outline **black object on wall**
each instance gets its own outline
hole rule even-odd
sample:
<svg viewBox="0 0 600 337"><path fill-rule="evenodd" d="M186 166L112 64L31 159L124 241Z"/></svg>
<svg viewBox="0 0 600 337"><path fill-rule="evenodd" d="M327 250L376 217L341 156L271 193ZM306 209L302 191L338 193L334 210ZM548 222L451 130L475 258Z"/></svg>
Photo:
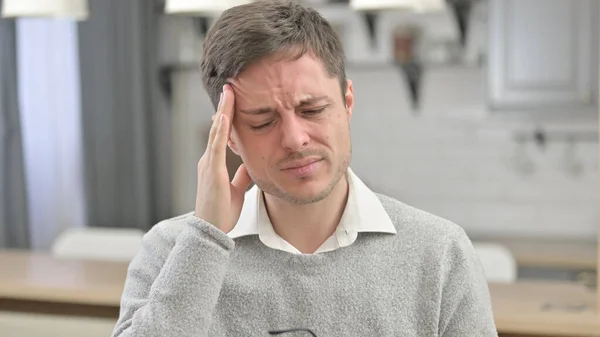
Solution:
<svg viewBox="0 0 600 337"><path fill-rule="evenodd" d="M407 62L409 63L400 64L398 65L404 78L409 90L411 101L411 106L414 112L418 112L420 108L420 91L422 79L423 71L423 67L420 63L416 62Z"/></svg>
<svg viewBox="0 0 600 337"><path fill-rule="evenodd" d="M447 0L448 5L452 10L459 29L460 37L460 42L463 47L466 45L466 40L468 35L469 27L469 20L471 12L473 5L473 0Z"/></svg>
<svg viewBox="0 0 600 337"><path fill-rule="evenodd" d="M206 16L199 16L197 17L193 17L193 20L198 33L199 37L204 38L208 32L210 28L210 24L211 18Z"/></svg>
<svg viewBox="0 0 600 337"><path fill-rule="evenodd" d="M377 48L377 29L378 17L378 13L374 11L366 11L362 13L362 15L367 26L369 39L371 47L373 48Z"/></svg>

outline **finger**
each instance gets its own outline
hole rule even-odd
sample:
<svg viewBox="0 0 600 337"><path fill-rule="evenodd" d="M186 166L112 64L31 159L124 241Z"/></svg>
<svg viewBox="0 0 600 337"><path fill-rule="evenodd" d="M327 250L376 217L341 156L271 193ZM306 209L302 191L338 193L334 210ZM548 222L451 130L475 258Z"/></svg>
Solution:
<svg viewBox="0 0 600 337"><path fill-rule="evenodd" d="M232 121L234 116L235 96L234 92L230 85L227 84L223 86L223 94L222 103L217 113L226 115L229 119L229 121Z"/></svg>
<svg viewBox="0 0 600 337"><path fill-rule="evenodd" d="M219 125L214 139L212 143L211 149L214 153L211 154L211 162L222 164L226 164L226 153L227 143L230 137L231 123L234 107L234 95L233 91L229 85L224 85L223 92L220 105L215 119Z"/></svg>
<svg viewBox="0 0 600 337"><path fill-rule="evenodd" d="M223 105L224 93L222 92L221 94L219 103L217 108L217 112L212 118L212 122L213 122L210 130L208 142L207 147L207 149L211 147L217 132L219 123L219 119L215 117L219 116L218 112L221 106Z"/></svg>
<svg viewBox="0 0 600 337"><path fill-rule="evenodd" d="M245 191L248 187L252 181L251 177L250 177L246 167L245 164L242 163L237 170L232 181L232 185L237 191L241 192L245 192Z"/></svg>
<svg viewBox="0 0 600 337"><path fill-rule="evenodd" d="M229 135L230 123L229 119L225 114L220 114L216 119L218 125L216 134L210 148L211 148L210 160L211 164L216 165L223 165L224 168L226 164L226 153L227 143Z"/></svg>

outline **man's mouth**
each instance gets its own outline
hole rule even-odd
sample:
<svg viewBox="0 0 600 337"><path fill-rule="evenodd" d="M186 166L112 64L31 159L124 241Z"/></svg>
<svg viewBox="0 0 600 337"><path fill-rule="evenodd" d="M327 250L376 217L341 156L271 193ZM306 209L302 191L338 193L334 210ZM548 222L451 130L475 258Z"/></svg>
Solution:
<svg viewBox="0 0 600 337"><path fill-rule="evenodd" d="M307 157L289 162L282 166L281 170L288 170L301 168L310 165L319 161L323 159L319 157Z"/></svg>

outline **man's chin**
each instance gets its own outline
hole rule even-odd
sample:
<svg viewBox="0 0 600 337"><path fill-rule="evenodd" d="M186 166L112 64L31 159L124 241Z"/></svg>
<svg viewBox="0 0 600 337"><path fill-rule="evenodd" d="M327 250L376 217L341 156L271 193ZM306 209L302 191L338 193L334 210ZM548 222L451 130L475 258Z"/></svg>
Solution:
<svg viewBox="0 0 600 337"><path fill-rule="evenodd" d="M253 179L260 189L265 193L294 205L305 205L321 201L329 196L339 181L333 181L336 177L331 175L327 170L323 170L307 177L302 179L278 172L268 180Z"/></svg>
<svg viewBox="0 0 600 337"><path fill-rule="evenodd" d="M281 199L285 200L291 204L298 205L306 205L318 202L324 199L329 195L329 191L321 191L318 193L290 193L288 192L281 196Z"/></svg>
<svg viewBox="0 0 600 337"><path fill-rule="evenodd" d="M331 180L317 179L312 179L310 180L298 181L281 186L281 191L283 195L279 196L280 198L297 205L303 205L318 202L326 198L330 194L333 189L331 185Z"/></svg>

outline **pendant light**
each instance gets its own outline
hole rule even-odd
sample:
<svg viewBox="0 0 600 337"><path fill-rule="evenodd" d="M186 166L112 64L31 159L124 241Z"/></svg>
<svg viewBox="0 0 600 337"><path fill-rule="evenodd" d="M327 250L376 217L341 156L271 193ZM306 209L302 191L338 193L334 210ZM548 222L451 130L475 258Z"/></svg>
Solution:
<svg viewBox="0 0 600 337"><path fill-rule="evenodd" d="M448 5L446 0L413 0L413 5L412 9L417 12L421 13L439 11L446 10Z"/></svg>
<svg viewBox="0 0 600 337"><path fill-rule="evenodd" d="M212 16L218 15L229 8L250 3L253 0L167 0L165 4L165 13L170 14L176 14L193 16L194 22L198 30L198 34L202 37L205 37L210 25L209 22Z"/></svg>
<svg viewBox="0 0 600 337"><path fill-rule="evenodd" d="M350 0L350 6L356 10L375 10L398 9L405 9L419 11L419 12L441 10L446 7L446 0Z"/></svg>
<svg viewBox="0 0 600 337"><path fill-rule="evenodd" d="M4 0L2 6L2 17L41 17L62 18L66 18L78 20L85 20L88 15L88 5L87 0Z"/></svg>
<svg viewBox="0 0 600 337"><path fill-rule="evenodd" d="M252 2L251 0L167 0L165 6L165 12L169 14L218 14L232 7L245 4Z"/></svg>
<svg viewBox="0 0 600 337"><path fill-rule="evenodd" d="M417 0L351 0L350 3L351 8L355 10L365 11L376 10L376 11L390 9L414 9L414 2L420 2Z"/></svg>

